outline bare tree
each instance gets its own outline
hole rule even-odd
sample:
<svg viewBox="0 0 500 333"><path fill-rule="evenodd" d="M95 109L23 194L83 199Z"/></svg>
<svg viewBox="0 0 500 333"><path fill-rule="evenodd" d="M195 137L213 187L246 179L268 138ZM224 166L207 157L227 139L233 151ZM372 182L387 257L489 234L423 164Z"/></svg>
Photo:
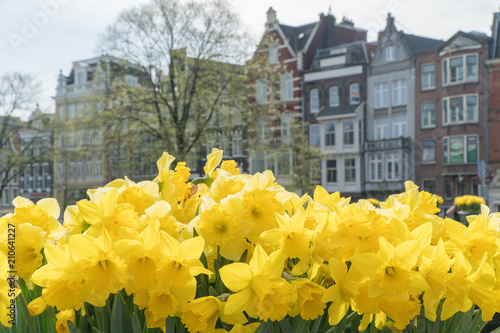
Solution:
<svg viewBox="0 0 500 333"><path fill-rule="evenodd" d="M183 160L200 148L211 119L216 115L229 100L241 100L244 93L244 72L241 66L247 56L251 42L242 28L240 22L227 1L223 0L197 1L154 0L139 7L123 11L112 25L107 28L100 45L101 51L106 52L135 64L148 74L139 79L139 84L128 88L127 95L131 110L129 119L133 119L141 130L148 132L154 139L158 150L166 150Z"/></svg>
<svg viewBox="0 0 500 333"><path fill-rule="evenodd" d="M39 85L31 76L17 72L10 73L4 73L0 78L0 173L1 177L0 182L0 197L2 197L4 190L13 180L18 179L19 175L22 171L22 167L29 157L24 154L22 150L21 131L26 127L20 117L34 110L36 98L39 92ZM33 144L26 142L27 146Z"/></svg>

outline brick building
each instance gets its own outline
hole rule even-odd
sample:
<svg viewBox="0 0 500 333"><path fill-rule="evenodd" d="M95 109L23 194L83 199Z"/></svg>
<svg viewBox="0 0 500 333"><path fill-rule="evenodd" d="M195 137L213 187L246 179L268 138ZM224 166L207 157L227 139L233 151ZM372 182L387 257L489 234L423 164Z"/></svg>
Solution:
<svg viewBox="0 0 500 333"><path fill-rule="evenodd" d="M441 195L445 200L445 205L451 205L454 197L466 194L478 194L477 161L486 159L488 154L487 143L487 71L484 65L487 58L489 38L485 34L458 32L437 48L418 54L415 59L416 77L416 115L415 119L416 133L416 144L415 155L417 184L423 189Z"/></svg>

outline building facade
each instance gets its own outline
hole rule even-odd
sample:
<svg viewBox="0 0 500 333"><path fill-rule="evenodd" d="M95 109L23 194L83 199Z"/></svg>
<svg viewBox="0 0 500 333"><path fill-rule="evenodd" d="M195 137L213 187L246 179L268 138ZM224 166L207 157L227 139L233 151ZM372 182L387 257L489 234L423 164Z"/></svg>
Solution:
<svg viewBox="0 0 500 333"><path fill-rule="evenodd" d="M311 69L303 71L303 87L305 103L304 118L309 127L308 129L310 144L320 150L319 175L317 182L330 192L340 191L347 196L357 199L363 197L364 189L364 130L367 70L372 55L376 49L376 45L360 41L318 51Z"/></svg>
<svg viewBox="0 0 500 333"><path fill-rule="evenodd" d="M443 41L412 35L408 35L396 29L393 18L389 13L386 28L378 35L378 48L370 65L367 83L367 102L365 156L365 188L368 196L384 199L390 194L404 191L404 180L415 180L415 120L415 76L414 53L438 46Z"/></svg>
<svg viewBox="0 0 500 333"><path fill-rule="evenodd" d="M298 178L306 176L304 172L300 175L296 170L305 163L299 158L303 155L303 144L306 137L302 135L303 99L300 83L302 71L310 68L317 50L359 40L366 41L366 30L356 29L351 22L345 21L337 23L334 16L321 14L318 22L296 27L280 24L274 11L271 7L267 13L266 31L252 59L247 63L248 81L250 93L249 100L249 120L248 137L250 168L251 173L261 172L267 169L272 170L279 182L290 189L301 191Z"/></svg>
<svg viewBox="0 0 500 333"><path fill-rule="evenodd" d="M487 158L487 76L485 64L488 54L489 38L483 34L458 32L439 47L419 54L415 60L417 97L416 102L417 111L415 120L417 145L415 150L417 183L425 190L441 195L445 200L445 205L452 205L454 197L469 194L479 194L478 190L480 183L477 173L477 163Z"/></svg>

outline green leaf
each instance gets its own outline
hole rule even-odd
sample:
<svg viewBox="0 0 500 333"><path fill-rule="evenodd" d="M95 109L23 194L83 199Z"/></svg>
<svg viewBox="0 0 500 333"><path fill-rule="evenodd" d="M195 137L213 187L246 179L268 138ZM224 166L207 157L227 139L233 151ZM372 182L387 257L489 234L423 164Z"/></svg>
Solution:
<svg viewBox="0 0 500 333"><path fill-rule="evenodd" d="M122 333L122 315L121 298L118 292L117 294L115 294L113 305L111 313L111 319L110 332L113 333Z"/></svg>
<svg viewBox="0 0 500 333"><path fill-rule="evenodd" d="M321 314L315 321L313 326L311 330L311 333L317 333L318 330L323 317Z"/></svg>
<svg viewBox="0 0 500 333"><path fill-rule="evenodd" d="M294 331L292 327L289 322L288 322L286 318L282 319L284 320L279 321L279 325L281 329L282 332L287 333L294 333Z"/></svg>
<svg viewBox="0 0 500 333"><path fill-rule="evenodd" d="M122 324L123 332L126 333L133 333L132 326L132 317L130 313L129 309L126 303L123 303L122 306Z"/></svg>
<svg viewBox="0 0 500 333"><path fill-rule="evenodd" d="M243 253L239 260L239 262L241 262L245 263L247 258L248 253L248 249L246 249Z"/></svg>
<svg viewBox="0 0 500 333"><path fill-rule="evenodd" d="M175 322L172 316L169 316L166 321L166 332L175 332Z"/></svg>
<svg viewBox="0 0 500 333"><path fill-rule="evenodd" d="M219 296L219 295L215 289L211 286L209 286L209 295L212 296L216 297Z"/></svg>
<svg viewBox="0 0 500 333"><path fill-rule="evenodd" d="M95 333L103 333L95 327L94 326L92 332Z"/></svg>
<svg viewBox="0 0 500 333"><path fill-rule="evenodd" d="M272 322L271 321L267 321L265 322L261 322L261 323L257 329L256 329L255 333L265 333L269 332L272 326Z"/></svg>
<svg viewBox="0 0 500 333"><path fill-rule="evenodd" d="M135 311L132 315L132 321L131 319L132 325L132 329L133 333L141 333L141 328L140 321L136 312Z"/></svg>
<svg viewBox="0 0 500 333"><path fill-rule="evenodd" d="M482 312L479 308L479 310L474 311L474 318L468 329L467 333L472 333L481 332L482 329L486 326L487 322L484 322L482 319Z"/></svg>
<svg viewBox="0 0 500 333"><path fill-rule="evenodd" d="M35 326L32 318L29 312L29 310L23 293L21 293L17 298L22 310L23 310L25 320L30 333L36 333Z"/></svg>
<svg viewBox="0 0 500 333"><path fill-rule="evenodd" d="M67 321L67 325L71 333L81 333L81 331L76 327L74 323L69 320Z"/></svg>
<svg viewBox="0 0 500 333"><path fill-rule="evenodd" d="M97 325L99 329L104 331L105 324L104 323L104 308L102 307L94 307Z"/></svg>

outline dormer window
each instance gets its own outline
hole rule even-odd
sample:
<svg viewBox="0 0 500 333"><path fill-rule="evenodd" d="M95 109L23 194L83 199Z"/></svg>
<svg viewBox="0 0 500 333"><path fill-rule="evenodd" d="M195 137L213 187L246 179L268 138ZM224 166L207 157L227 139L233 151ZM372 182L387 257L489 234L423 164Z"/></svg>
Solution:
<svg viewBox="0 0 500 333"><path fill-rule="evenodd" d="M80 72L77 72L76 75L75 81L76 85L81 85L85 83L87 79L85 70Z"/></svg>
<svg viewBox="0 0 500 333"><path fill-rule="evenodd" d="M395 47L393 46L389 46L385 48L385 55L386 61L394 61L395 59Z"/></svg>
<svg viewBox="0 0 500 333"><path fill-rule="evenodd" d="M273 64L278 63L278 48L277 44L273 44L273 45L269 47L268 53L269 63Z"/></svg>

